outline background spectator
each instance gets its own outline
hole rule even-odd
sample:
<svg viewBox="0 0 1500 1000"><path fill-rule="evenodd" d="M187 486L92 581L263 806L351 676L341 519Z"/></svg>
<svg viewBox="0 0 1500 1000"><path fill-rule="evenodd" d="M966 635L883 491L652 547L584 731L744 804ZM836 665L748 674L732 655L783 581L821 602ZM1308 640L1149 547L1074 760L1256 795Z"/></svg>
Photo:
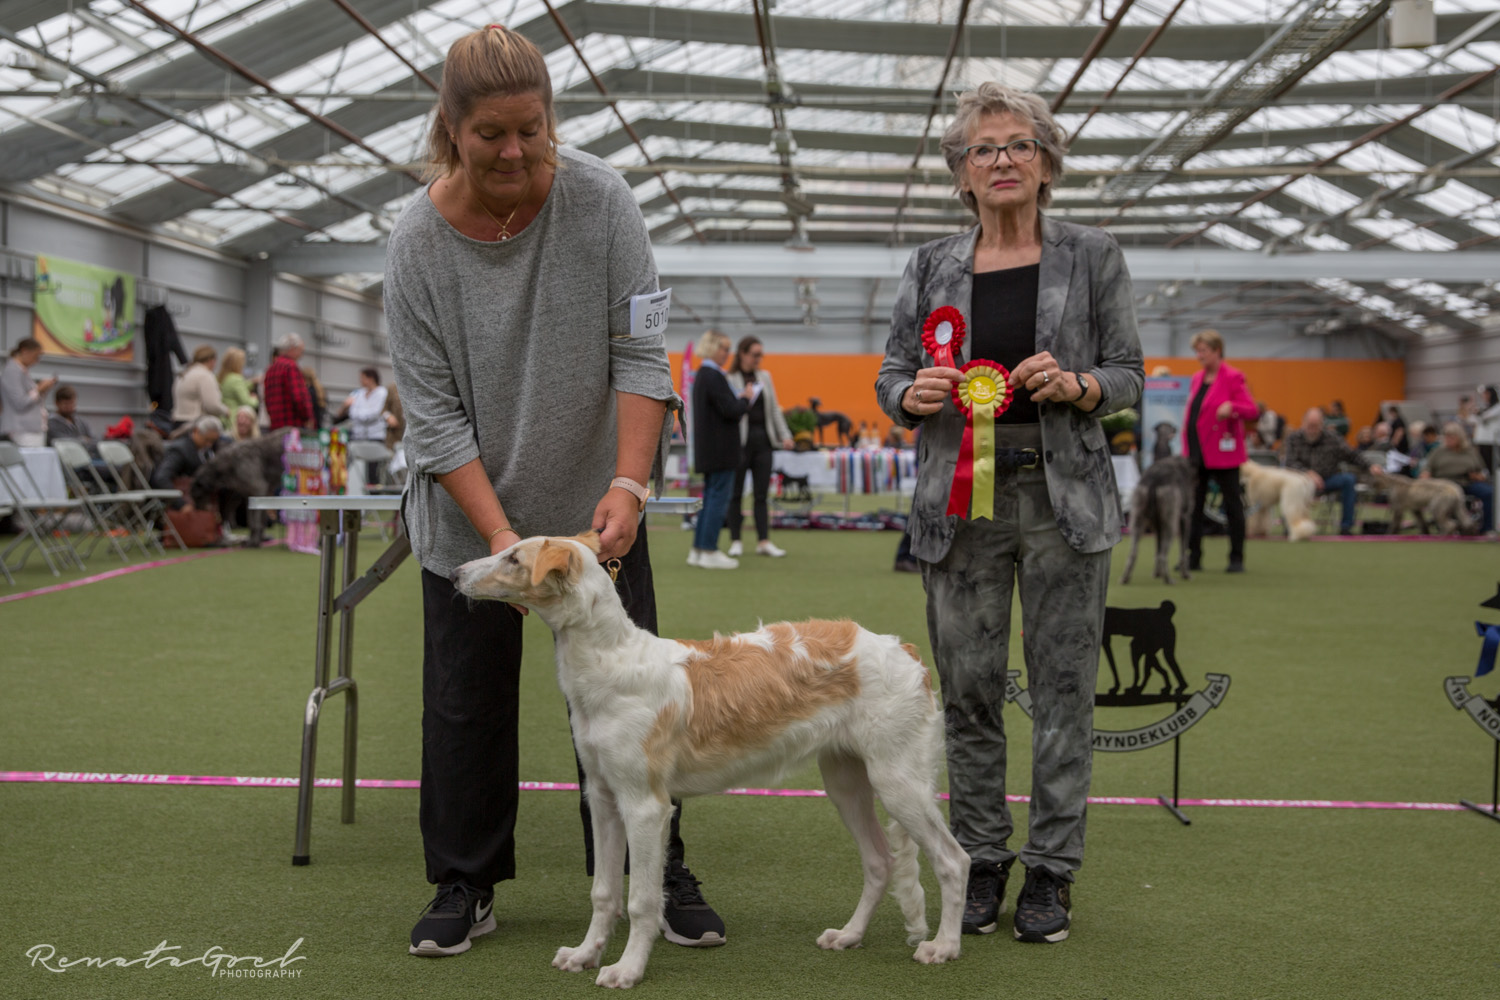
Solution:
<svg viewBox="0 0 1500 1000"><path fill-rule="evenodd" d="M97 439L84 419L77 415L77 393L75 388L69 385L59 385L54 392L54 410L47 422L47 437L49 446L56 439L76 439L92 454L96 450Z"/></svg>
<svg viewBox="0 0 1500 1000"><path fill-rule="evenodd" d="M1338 492L1341 502L1340 533L1347 536L1353 533L1357 494L1357 479L1353 473L1341 470L1342 462L1362 467L1362 458L1343 440L1326 427L1322 410L1314 406L1308 410L1299 429L1286 437L1285 468L1307 472L1313 480L1319 495Z"/></svg>
<svg viewBox="0 0 1500 1000"><path fill-rule="evenodd" d="M222 425L217 417L205 415L200 417L189 427L188 432L168 444L150 476L151 487L155 489L180 489L186 497L188 483L196 472L211 457L221 435ZM179 499L172 504L174 509L182 507L185 501Z"/></svg>
<svg viewBox="0 0 1500 1000"><path fill-rule="evenodd" d="M42 355L41 342L27 336L13 348L0 376L0 435L23 447L44 447L47 439L47 415L42 403L43 397L58 383L55 376L34 380L28 373Z"/></svg>
<svg viewBox="0 0 1500 1000"><path fill-rule="evenodd" d="M1476 428L1473 437L1473 441L1487 469L1495 469L1495 453L1496 443L1500 441L1500 393L1494 385L1487 385L1480 388L1481 398L1477 405L1477 412L1474 418Z"/></svg>
<svg viewBox="0 0 1500 1000"><path fill-rule="evenodd" d="M173 423L180 426L191 423L201 416L207 415L219 418L222 423L231 413L222 398L219 383L213 372L213 365L217 357L216 351L211 347L205 345L199 347L193 352L192 361L179 375L174 388L175 405L172 414Z"/></svg>
<svg viewBox="0 0 1500 1000"><path fill-rule="evenodd" d="M278 341L276 354L262 378L262 389L270 430L274 431L283 428L307 428L313 426L313 404L307 383L297 365L304 351L303 341L296 333L288 333Z"/></svg>
<svg viewBox="0 0 1500 1000"><path fill-rule="evenodd" d="M326 391L315 370L311 365L300 366L301 374L305 381L313 409L312 424L312 429L321 429L328 426L327 396Z"/></svg>
<svg viewBox="0 0 1500 1000"><path fill-rule="evenodd" d="M1442 445L1430 452L1419 478L1442 478L1458 484L1467 495L1478 498L1483 506L1482 531L1489 532L1494 529L1493 488L1488 471L1477 449L1464 436L1461 426L1455 421L1444 425Z"/></svg>
<svg viewBox="0 0 1500 1000"><path fill-rule="evenodd" d="M733 390L742 394L749 384L758 384L762 391L752 400L748 413L741 419L739 429L743 453L730 494L727 521L731 542L728 555L736 557L742 554L743 498L746 474L751 476L753 491L753 510L758 539L757 554L772 557L782 557L787 553L769 540L769 510L768 501L774 449L778 448L790 450L794 443L781 410L770 375L762 367L763 343L752 335L741 339L729 368L728 380Z"/></svg>
<svg viewBox="0 0 1500 1000"><path fill-rule="evenodd" d="M246 405L238 408L231 433L236 440L247 440L260 437L260 431L257 410L251 406Z"/></svg>
<svg viewBox="0 0 1500 1000"><path fill-rule="evenodd" d="M736 395L723 368L730 361L731 341L720 331L710 330L700 336L696 350L703 359L692 388L691 418L693 422L695 470L704 478L703 505L698 514L693 545L688 557L688 565L702 568L737 569L738 561L718 550L718 540L741 462L740 422L762 390L758 383L747 383L740 394Z"/></svg>
<svg viewBox="0 0 1500 1000"><path fill-rule="evenodd" d="M243 373L246 357L245 352L239 348L229 348L220 363L219 380L221 398L227 410L224 420L225 429L234 432L234 422L241 407L249 407L254 411L258 406L258 400L253 390L252 380L246 378Z"/></svg>
<svg viewBox="0 0 1500 1000"><path fill-rule="evenodd" d="M1243 373L1223 361L1224 341L1216 330L1197 332L1190 342L1202 369L1193 376L1184 423L1184 452L1198 472L1189 544L1189 569L1201 570L1201 547L1205 521L1204 508L1210 482L1216 483L1223 498L1230 544L1227 572L1244 572L1245 515L1238 470L1248 459L1245 443L1245 421L1259 418L1273 427L1266 417L1281 418L1267 408L1263 414L1249 393Z"/></svg>
<svg viewBox="0 0 1500 1000"><path fill-rule="evenodd" d="M1325 415L1325 423L1329 430L1340 438L1346 441L1350 430L1350 424L1343 401L1335 398L1332 402Z"/></svg>

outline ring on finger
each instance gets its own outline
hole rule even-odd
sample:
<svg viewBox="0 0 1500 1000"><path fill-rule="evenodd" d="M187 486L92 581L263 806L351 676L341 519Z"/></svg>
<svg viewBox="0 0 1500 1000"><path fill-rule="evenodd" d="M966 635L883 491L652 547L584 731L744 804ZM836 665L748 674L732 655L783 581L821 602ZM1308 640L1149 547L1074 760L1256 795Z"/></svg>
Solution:
<svg viewBox="0 0 1500 1000"><path fill-rule="evenodd" d="M1048 384L1050 380L1050 375L1047 371L1043 371L1043 384L1044 386Z"/></svg>

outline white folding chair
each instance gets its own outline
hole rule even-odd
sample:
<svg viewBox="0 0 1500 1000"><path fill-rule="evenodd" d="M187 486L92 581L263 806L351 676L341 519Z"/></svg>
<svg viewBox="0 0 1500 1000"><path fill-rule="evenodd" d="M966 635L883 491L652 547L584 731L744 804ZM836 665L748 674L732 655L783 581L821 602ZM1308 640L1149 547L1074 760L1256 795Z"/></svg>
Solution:
<svg viewBox="0 0 1500 1000"><path fill-rule="evenodd" d="M107 542L123 562L129 560L128 551L120 539L133 540L140 544L143 552L149 554L132 523L131 506L139 500L134 495L113 493L94 471L92 458L80 442L70 439L57 439L52 445L60 460L69 489L81 503L92 524L91 532L93 539L85 556L91 559L100 542Z"/></svg>
<svg viewBox="0 0 1500 1000"><path fill-rule="evenodd" d="M33 550L39 552L54 576L60 575L59 565L76 564L79 569L85 569L83 560L73 545L64 521L72 513L84 513L82 501L68 498L45 497L27 468L19 447L8 441L0 441L0 484L9 495L15 519L22 531L0 554L0 565L6 566L8 578L10 569L22 569ZM19 562L10 563L11 554L18 549L22 550Z"/></svg>
<svg viewBox="0 0 1500 1000"><path fill-rule="evenodd" d="M98 443L99 454L108 466L117 493L132 493L142 498L138 508L149 530L159 523L163 533L171 536L179 550L185 550L186 546L166 512L169 506L182 498L181 491L174 489L131 489L127 482L127 475L132 475L142 482L149 483L136 464L130 448L121 441L105 440ZM152 541L164 556L165 550L161 541L152 533Z"/></svg>

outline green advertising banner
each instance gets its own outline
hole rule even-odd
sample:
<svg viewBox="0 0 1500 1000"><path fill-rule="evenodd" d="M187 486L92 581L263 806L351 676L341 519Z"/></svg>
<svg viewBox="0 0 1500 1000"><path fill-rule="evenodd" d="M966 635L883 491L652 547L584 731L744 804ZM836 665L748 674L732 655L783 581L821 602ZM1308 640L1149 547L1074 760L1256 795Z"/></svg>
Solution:
<svg viewBox="0 0 1500 1000"><path fill-rule="evenodd" d="M130 275L70 260L39 255L36 260L33 336L40 341L45 353L132 362L137 325L135 318L135 278Z"/></svg>

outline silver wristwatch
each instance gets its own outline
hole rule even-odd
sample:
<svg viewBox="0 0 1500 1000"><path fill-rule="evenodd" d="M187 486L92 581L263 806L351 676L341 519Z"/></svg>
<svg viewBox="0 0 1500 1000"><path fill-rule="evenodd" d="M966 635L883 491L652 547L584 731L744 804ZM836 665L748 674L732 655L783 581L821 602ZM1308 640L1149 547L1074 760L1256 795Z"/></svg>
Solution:
<svg viewBox="0 0 1500 1000"><path fill-rule="evenodd" d="M1074 402L1082 401L1087 394L1090 387L1090 383L1086 374L1076 371L1075 376L1080 386L1080 394Z"/></svg>

